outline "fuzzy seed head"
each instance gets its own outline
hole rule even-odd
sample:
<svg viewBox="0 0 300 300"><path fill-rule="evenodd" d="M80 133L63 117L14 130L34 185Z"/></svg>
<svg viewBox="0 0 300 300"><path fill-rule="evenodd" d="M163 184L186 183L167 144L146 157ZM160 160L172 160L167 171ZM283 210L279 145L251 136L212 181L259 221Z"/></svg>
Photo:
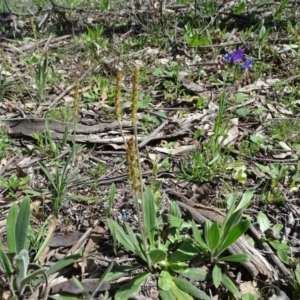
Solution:
<svg viewBox="0 0 300 300"><path fill-rule="evenodd" d="M129 182L131 186L134 193L137 193L139 189L140 184L139 183L139 171L137 163L137 157L136 152L137 154L135 140L132 136L127 142L126 156L127 160L128 168L128 172Z"/></svg>
<svg viewBox="0 0 300 300"><path fill-rule="evenodd" d="M140 75L139 68L136 66L135 66L133 82L132 95L132 118L135 123L137 120L138 101L138 92Z"/></svg>

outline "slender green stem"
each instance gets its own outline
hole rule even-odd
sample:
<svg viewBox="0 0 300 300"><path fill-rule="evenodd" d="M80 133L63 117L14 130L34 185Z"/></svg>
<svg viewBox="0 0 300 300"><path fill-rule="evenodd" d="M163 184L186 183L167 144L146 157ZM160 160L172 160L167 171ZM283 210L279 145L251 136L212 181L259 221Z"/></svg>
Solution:
<svg viewBox="0 0 300 300"><path fill-rule="evenodd" d="M147 260L149 270L152 270L151 260L148 251L149 247L147 239L145 220L144 203L144 188L140 160L140 156L139 152L137 134L137 125L135 120L133 118L133 127L135 139L137 155L137 165L139 172L140 189L141 205L141 210L139 203L137 195L135 195L136 207L137 210L140 229L140 231L145 249L145 253ZM142 217L141 219L140 210L142 213Z"/></svg>

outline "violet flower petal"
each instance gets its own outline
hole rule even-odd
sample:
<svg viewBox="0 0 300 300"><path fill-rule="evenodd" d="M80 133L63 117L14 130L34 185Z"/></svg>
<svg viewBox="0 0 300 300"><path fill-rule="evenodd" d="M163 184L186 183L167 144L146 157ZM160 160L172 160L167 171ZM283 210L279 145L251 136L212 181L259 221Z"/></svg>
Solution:
<svg viewBox="0 0 300 300"><path fill-rule="evenodd" d="M253 64L253 59L251 58L245 58L244 62L243 63L242 65L241 63L241 69L245 70L251 68Z"/></svg>
<svg viewBox="0 0 300 300"><path fill-rule="evenodd" d="M239 62L243 60L244 52L244 50L243 49L239 49L235 51L231 59L231 61L232 63Z"/></svg>
<svg viewBox="0 0 300 300"><path fill-rule="evenodd" d="M229 63L231 62L233 55L233 53L231 52L226 53L228 54L223 55L223 58L224 62Z"/></svg>

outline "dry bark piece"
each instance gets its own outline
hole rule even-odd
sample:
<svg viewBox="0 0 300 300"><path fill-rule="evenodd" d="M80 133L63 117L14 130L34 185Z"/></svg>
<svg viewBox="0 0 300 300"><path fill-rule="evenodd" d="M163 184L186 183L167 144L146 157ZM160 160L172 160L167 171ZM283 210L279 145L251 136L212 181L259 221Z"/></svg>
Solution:
<svg viewBox="0 0 300 300"><path fill-rule="evenodd" d="M72 246L82 237L84 233L79 231L75 231L66 235L60 235L54 236L49 244L49 246L54 248L61 247L68 247Z"/></svg>

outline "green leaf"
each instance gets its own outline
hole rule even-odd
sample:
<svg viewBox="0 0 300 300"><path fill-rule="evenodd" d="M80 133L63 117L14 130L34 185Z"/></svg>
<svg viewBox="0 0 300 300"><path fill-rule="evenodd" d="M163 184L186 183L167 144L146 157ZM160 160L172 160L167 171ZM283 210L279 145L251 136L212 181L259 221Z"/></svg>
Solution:
<svg viewBox="0 0 300 300"><path fill-rule="evenodd" d="M211 221L208 220L208 218L205 222L204 229L204 233L206 244L210 252L212 251L212 247L211 247L209 235L210 229L212 225Z"/></svg>
<svg viewBox="0 0 300 300"><path fill-rule="evenodd" d="M50 181L51 185L55 190L57 192L58 192L58 188L55 182L54 178L51 174L48 169L44 164L43 162L38 162L40 167L49 181Z"/></svg>
<svg viewBox="0 0 300 300"><path fill-rule="evenodd" d="M183 276L193 280L202 281L208 280L209 274L205 270L198 268L189 268L180 274Z"/></svg>
<svg viewBox="0 0 300 300"><path fill-rule="evenodd" d="M268 218L264 213L260 211L258 214L257 219L257 221L259 225L261 231L264 232L268 229L270 228L270 223Z"/></svg>
<svg viewBox="0 0 300 300"><path fill-rule="evenodd" d="M29 264L29 255L27 250L23 249L14 257L14 263L17 270L15 279L17 279L15 281L18 292L22 295L22 288L23 290L21 283L24 278L26 278L27 273Z"/></svg>
<svg viewBox="0 0 300 300"><path fill-rule="evenodd" d="M170 227L179 229L186 228L190 228L190 224L189 222L185 222L183 219L175 217L175 216L169 214L168 217Z"/></svg>
<svg viewBox="0 0 300 300"><path fill-rule="evenodd" d="M191 295L197 299L208 300L212 300L207 294L197 288L192 284L188 282L185 280L173 277L173 281L176 286L183 291ZM176 298L179 299L187 299L185 298Z"/></svg>
<svg viewBox="0 0 300 300"><path fill-rule="evenodd" d="M18 182L18 185L21 186L26 184L30 181L31 177L28 175L26 176L21 180Z"/></svg>
<svg viewBox="0 0 300 300"><path fill-rule="evenodd" d="M77 277L73 275L72 278L73 281L80 290L81 293L84 293L84 288L82 284L78 278L75 278Z"/></svg>
<svg viewBox="0 0 300 300"><path fill-rule="evenodd" d="M213 269L212 276L213 282L216 288L218 288L221 282L222 278L222 272L220 268L216 265L215 265Z"/></svg>
<svg viewBox="0 0 300 300"><path fill-rule="evenodd" d="M2 243L0 246L0 265L1 267L4 271L7 276L8 276L12 275L14 271L12 267L12 265L8 257L4 251L3 252Z"/></svg>
<svg viewBox="0 0 300 300"><path fill-rule="evenodd" d="M280 259L281 261L287 264L289 264L289 258L287 254L287 251L279 249L278 251L277 249L277 255Z"/></svg>
<svg viewBox="0 0 300 300"><path fill-rule="evenodd" d="M237 93L235 96L235 101L238 103L243 103L247 98L248 100L248 95L243 93Z"/></svg>
<svg viewBox="0 0 300 300"><path fill-rule="evenodd" d="M18 212L18 209L16 203L12 203L12 204L9 210L6 225L7 238L7 242L8 248L10 253L15 253L17 252L16 243L16 224Z"/></svg>
<svg viewBox="0 0 300 300"><path fill-rule="evenodd" d="M180 209L178 204L176 203L178 202L173 201L172 203L171 201L170 208L170 215L171 215L179 219L183 218L182 217Z"/></svg>
<svg viewBox="0 0 300 300"><path fill-rule="evenodd" d="M44 276L45 281L47 280L45 272L47 268L43 268L36 270L31 273L27 276L21 280L20 287L20 292L22 295L27 285L31 280L40 275L43 274Z"/></svg>
<svg viewBox="0 0 300 300"><path fill-rule="evenodd" d="M192 259L194 257L199 254L200 250L197 246L191 243L183 243L174 253L173 252L169 258L169 261L172 262L180 262Z"/></svg>
<svg viewBox="0 0 300 300"><path fill-rule="evenodd" d="M108 201L108 213L110 214L112 209L115 196L116 191L116 187L115 183L112 183L111 188L110 186L110 191Z"/></svg>
<svg viewBox="0 0 300 300"><path fill-rule="evenodd" d="M295 271L296 278L298 283L300 284L300 267L297 267Z"/></svg>
<svg viewBox="0 0 300 300"><path fill-rule="evenodd" d="M160 274L158 280L158 285L159 289L166 291L171 289L172 283L172 277L168 271L164 271L163 269Z"/></svg>
<svg viewBox="0 0 300 300"><path fill-rule="evenodd" d="M182 274L188 267L189 264L185 262L168 262L168 266L170 269L171 270L175 272L176 273Z"/></svg>
<svg viewBox="0 0 300 300"><path fill-rule="evenodd" d="M265 139L264 137L257 135L251 135L250 138L251 141L256 144L263 144L263 143Z"/></svg>
<svg viewBox="0 0 300 300"><path fill-rule="evenodd" d="M126 300L130 298L134 293L138 293L140 290L141 286L148 277L149 277L150 273L146 272L141 274L140 274L135 277L127 283L125 284L116 292L114 300Z"/></svg>
<svg viewBox="0 0 300 300"><path fill-rule="evenodd" d="M250 256L247 254L235 254L237 255L232 255L224 257L218 259L219 262L235 262L240 263L249 262L250 260Z"/></svg>
<svg viewBox="0 0 300 300"><path fill-rule="evenodd" d="M219 244L220 240L220 233L219 228L217 222L214 222L210 228L208 235L209 243L208 243L210 246L210 250L212 253L216 249Z"/></svg>
<svg viewBox="0 0 300 300"><path fill-rule="evenodd" d="M66 126L63 134L63 137L61 143L61 148L65 147L67 143L68 139L67 140L69 132L67 127ZM75 133L76 132L76 128L74 128Z"/></svg>
<svg viewBox="0 0 300 300"><path fill-rule="evenodd" d="M49 216L46 221L49 225L50 222L50 224L46 237L43 242L41 246L39 246L38 251L35 256L33 260L33 262L36 262L49 244L53 236L53 234L56 228L56 220L54 216ZM41 235L44 236L45 234L46 226L43 226L43 230L41 231Z"/></svg>
<svg viewBox="0 0 300 300"><path fill-rule="evenodd" d="M172 292L170 291L172 290L165 290L167 291L159 289L159 295L162 300L176 300L176 299Z"/></svg>
<svg viewBox="0 0 300 300"><path fill-rule="evenodd" d="M249 227L250 225L250 220L246 220L244 221L239 221L241 222L237 225L228 233L227 237L218 249L218 255L220 254L231 245L240 237L244 234Z"/></svg>
<svg viewBox="0 0 300 300"><path fill-rule="evenodd" d="M284 242L282 242L278 240L271 240L273 241L269 241L269 242L274 249L278 250L282 250L287 252L291 250L290 249L289 245L288 245Z"/></svg>
<svg viewBox="0 0 300 300"><path fill-rule="evenodd" d="M159 262L166 260L167 256L167 255L166 251L165 251L161 249L153 249L155 250L151 250L149 254L152 264L155 265Z"/></svg>
<svg viewBox="0 0 300 300"><path fill-rule="evenodd" d="M17 217L16 226L16 230L15 234L16 238L16 253L18 253L23 249L24 249L25 242L27 235L27 231L29 223L30 213L30 198L26 196L21 203L20 206L19 212Z"/></svg>
<svg viewBox="0 0 300 300"><path fill-rule="evenodd" d="M128 273L135 271L140 268L136 266L123 265L121 266L117 266L113 267L113 269L106 275L105 280L109 281L113 281L120 278L125 276L129 274Z"/></svg>
<svg viewBox="0 0 300 300"><path fill-rule="evenodd" d="M279 223L275 224L274 225L272 228L276 231L280 232L283 228L284 227L283 224Z"/></svg>
<svg viewBox="0 0 300 300"><path fill-rule="evenodd" d="M133 232L132 228L125 222L124 224L125 230L128 234L129 236L129 240L130 240L132 244L134 249L134 253L136 254L142 259L146 262L147 262L147 259L145 255L143 250L144 250L143 244L138 241L138 237L140 236Z"/></svg>
<svg viewBox="0 0 300 300"><path fill-rule="evenodd" d="M242 300L257 300L256 296L250 293L247 293L242 296Z"/></svg>
<svg viewBox="0 0 300 300"><path fill-rule="evenodd" d="M78 260L83 258L85 256L81 253L75 253L77 254L70 255L63 258L57 262L52 266L45 272L47 276L49 276L61 270L65 267L71 264L72 264Z"/></svg>
<svg viewBox="0 0 300 300"><path fill-rule="evenodd" d="M235 13L237 14L241 14L245 8L246 4L245 0L242 0L239 4L237 8L235 9Z"/></svg>
<svg viewBox="0 0 300 300"><path fill-rule="evenodd" d="M225 287L226 288L233 294L237 297L240 298L240 293L239 291L232 280L226 275L224 274L222 274L222 283Z"/></svg>
<svg viewBox="0 0 300 300"><path fill-rule="evenodd" d="M232 230L240 221L242 217L243 211L243 210L239 209L241 210L236 210L234 213L230 214L230 212L227 212L227 214L221 228L221 232L222 240L227 237L227 236ZM227 217L228 215L228 219Z"/></svg>
<svg viewBox="0 0 300 300"><path fill-rule="evenodd" d="M154 248L156 246L154 245L155 241L154 238L156 230L155 231L156 225L156 214L155 203L153 195L151 190L150 187L146 187L144 194L143 204L144 206L143 213L144 211L144 223L146 228L145 228L147 233L150 245L150 248Z"/></svg>
<svg viewBox="0 0 300 300"><path fill-rule="evenodd" d="M107 219L107 223L109 228L111 232L114 232L116 240L127 249L132 252L135 253L136 253L134 248L131 242L129 237L124 231L118 223L113 220L109 219Z"/></svg>
<svg viewBox="0 0 300 300"><path fill-rule="evenodd" d="M251 200L253 197L253 193L254 195L255 189L253 188L246 190L243 194L242 198L237 207L235 211L242 209L244 209L248 207L251 203L252 202Z"/></svg>
<svg viewBox="0 0 300 300"><path fill-rule="evenodd" d="M271 171L269 166L265 166L258 163L255 163L255 164L263 173L270 174Z"/></svg>
<svg viewBox="0 0 300 300"><path fill-rule="evenodd" d="M187 293L182 290L177 286L176 285L174 282L172 282L171 289L172 292L177 299L193 300L193 298Z"/></svg>
<svg viewBox="0 0 300 300"><path fill-rule="evenodd" d="M243 107L236 109L236 112L238 116L240 116L244 117L250 114L251 112L251 110L247 107Z"/></svg>
<svg viewBox="0 0 300 300"><path fill-rule="evenodd" d="M201 236L201 232L197 227L197 226L193 219L192 222L192 228L193 236L195 240L199 245L202 249L208 249Z"/></svg>
<svg viewBox="0 0 300 300"><path fill-rule="evenodd" d="M111 271L114 265L114 261L113 263L112 261L105 271L101 276L97 285L95 289L90 297L90 299L92 299L96 298L96 295L98 291L101 287L101 286L106 279L107 276Z"/></svg>

